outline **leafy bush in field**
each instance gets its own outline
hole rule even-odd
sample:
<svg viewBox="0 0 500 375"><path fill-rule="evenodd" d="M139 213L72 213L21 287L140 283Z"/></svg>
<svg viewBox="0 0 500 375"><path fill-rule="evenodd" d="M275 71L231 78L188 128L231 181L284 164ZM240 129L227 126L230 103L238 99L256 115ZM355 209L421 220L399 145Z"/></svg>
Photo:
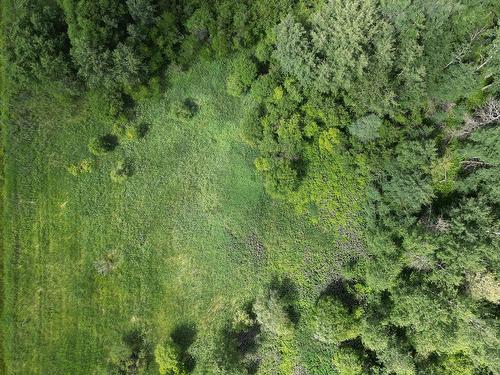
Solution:
<svg viewBox="0 0 500 375"><path fill-rule="evenodd" d="M259 364L255 361L260 339L260 327L251 305L244 309L240 309L235 312L231 321L225 329L222 337L223 343L221 358L223 362L222 366L229 368L233 366L244 370L248 370Z"/></svg>
<svg viewBox="0 0 500 375"><path fill-rule="evenodd" d="M340 302L331 298L323 298L318 301L316 308L316 326L315 338L323 343L332 344L338 344L345 341L354 339L360 335L360 317L361 311L359 310L352 312Z"/></svg>
<svg viewBox="0 0 500 375"><path fill-rule="evenodd" d="M121 116L114 122L112 132L121 139L129 141L138 139L140 136L138 127L128 121L124 116Z"/></svg>
<svg viewBox="0 0 500 375"><path fill-rule="evenodd" d="M256 315L256 319L263 333L274 336L278 336L287 335L291 329L291 322L284 309L282 302L275 291L270 291L269 296L258 298L254 304L253 309Z"/></svg>
<svg viewBox="0 0 500 375"><path fill-rule="evenodd" d="M198 104L192 99L188 98L188 99L174 101L171 105L171 112L176 118L186 120L191 118L195 116L199 109Z"/></svg>
<svg viewBox="0 0 500 375"><path fill-rule="evenodd" d="M154 353L156 362L159 368L160 374L181 375L187 374L181 363L180 358L180 348L171 340L170 340L162 344L157 345Z"/></svg>
<svg viewBox="0 0 500 375"><path fill-rule="evenodd" d="M227 83L227 89L229 94L234 96L238 96L247 91L257 76L257 68L254 62L247 56L243 55L238 55L232 62L231 72L228 78Z"/></svg>
<svg viewBox="0 0 500 375"><path fill-rule="evenodd" d="M134 101L139 102L152 98L156 98L160 96L162 89L162 83L160 77L152 77L148 82L140 84L136 87L127 89L127 91L134 100Z"/></svg>
<svg viewBox="0 0 500 375"><path fill-rule="evenodd" d="M69 173L74 176L77 176L84 173L88 173L92 171L92 166L91 162L85 159L84 159L78 163L70 164L67 168L68 173Z"/></svg>
<svg viewBox="0 0 500 375"><path fill-rule="evenodd" d="M88 148L91 153L98 156L113 151L118 145L118 140L116 136L111 134L106 135L92 138L88 144Z"/></svg>
<svg viewBox="0 0 500 375"><path fill-rule="evenodd" d="M289 345L295 328L299 320L299 316L296 305L298 298L298 294L295 284L288 278L279 278L275 277L263 292L258 295L256 299L242 309L237 310L234 314L232 320L224 332L223 338L225 347L223 353L224 367L231 366L250 373L261 373L265 374L274 369L277 365L275 356L276 352L281 344Z"/></svg>
<svg viewBox="0 0 500 375"><path fill-rule="evenodd" d="M130 160L120 160L116 165L114 169L110 172L110 176L112 181L117 183L121 183L123 182L129 177L133 175L134 171L133 165Z"/></svg>
<svg viewBox="0 0 500 375"><path fill-rule="evenodd" d="M146 372L152 361L152 355L150 345L145 336L144 333L139 330L133 330L124 335L121 343L111 347L109 354L109 362L111 366L111 373L117 373L127 375L140 374Z"/></svg>

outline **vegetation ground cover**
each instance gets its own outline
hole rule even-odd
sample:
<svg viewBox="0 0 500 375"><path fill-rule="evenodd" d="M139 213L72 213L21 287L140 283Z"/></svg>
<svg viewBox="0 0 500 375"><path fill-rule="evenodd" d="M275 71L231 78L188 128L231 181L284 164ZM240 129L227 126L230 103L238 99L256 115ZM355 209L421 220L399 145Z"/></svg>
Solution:
<svg viewBox="0 0 500 375"><path fill-rule="evenodd" d="M188 73L174 73L169 92L164 98L143 103L138 111L138 121L147 125L147 133L141 139L120 144L113 153L97 157L90 154L82 140L105 134L108 119L100 117L96 102L90 97L83 103L40 102L39 96L24 99L22 117L12 112L12 125L7 135L6 186L6 209L10 219L6 228L8 304L6 314L10 327L21 325L24 329L7 331L7 357L14 373L94 373L105 361L110 347L119 346L127 332L140 328L150 332L152 341L159 341L181 325L192 326L198 338L194 353L209 356L214 334L239 306L251 300L258 288L285 271L313 301L319 285L327 283L329 273L335 272L335 241L314 225L299 220L291 208L271 200L266 196L253 168L254 151L243 143L238 122L239 100L226 96L224 88L226 71L223 63L198 64ZM135 171L125 184L115 184L108 175L116 162L123 159L131 160ZM175 118L169 109L176 98L191 99L199 107L192 119ZM92 170L76 177L68 173L67 166L85 159L89 161ZM98 273L98 263L107 259L113 262L113 269L103 276ZM65 107L63 111L43 115L48 106Z"/></svg>
<svg viewBox="0 0 500 375"><path fill-rule="evenodd" d="M51 374L184 375L189 374L490 375L500 373L498 306L500 302L500 177L499 169L500 119L500 7L496 0L364 0L37 0L2 2L1 20L2 242L2 317L0 374Z"/></svg>

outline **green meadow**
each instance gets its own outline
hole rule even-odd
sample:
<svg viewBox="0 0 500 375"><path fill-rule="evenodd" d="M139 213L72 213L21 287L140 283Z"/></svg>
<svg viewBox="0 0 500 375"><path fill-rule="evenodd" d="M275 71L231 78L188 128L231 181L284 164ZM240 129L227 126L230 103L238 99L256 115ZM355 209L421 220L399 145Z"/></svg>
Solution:
<svg viewBox="0 0 500 375"><path fill-rule="evenodd" d="M500 152L500 9L498 0L16 0L0 1L0 375L500 375Z"/></svg>
<svg viewBox="0 0 500 375"><path fill-rule="evenodd" d="M62 94L57 103L40 94L21 99L15 105L25 111L9 113L10 126L5 136L5 215L10 218L5 224L6 301L5 314L10 329L5 332L6 356L13 373L70 374L92 374L104 371L110 348L119 345L124 337L135 330L147 332L148 340L156 343L176 330L184 331L193 344L188 351L207 362L215 361L213 349L218 333L238 308L251 300L262 287L284 272L300 287L305 303L314 301L340 264L342 252L337 251L336 239L301 218L288 206L267 197L253 167L254 152L244 141L238 121L243 102L225 94L225 69L223 63L196 64L188 73L173 73L170 88L163 98L139 104L136 121L144 125L145 133L141 139L120 141L113 152L100 156L91 155L84 140L103 135L111 125L103 113L99 100L90 94L85 101L71 102ZM178 98L190 98L198 107L196 114L188 120L176 118L168 108ZM132 163L134 173L124 184L111 181L110 172L120 159ZM68 172L67 166L87 160L91 171L74 176ZM112 271L99 273L99 264L112 263Z"/></svg>

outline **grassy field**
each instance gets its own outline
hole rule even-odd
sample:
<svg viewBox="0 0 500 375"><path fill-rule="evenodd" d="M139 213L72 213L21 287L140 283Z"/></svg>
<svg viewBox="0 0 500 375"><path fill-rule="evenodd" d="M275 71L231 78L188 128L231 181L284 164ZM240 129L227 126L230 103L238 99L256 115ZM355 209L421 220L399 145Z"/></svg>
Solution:
<svg viewBox="0 0 500 375"><path fill-rule="evenodd" d="M197 360L195 373L214 372L216 337L233 312L256 295L274 276L288 276L299 288L302 308L307 310L335 272L342 254L335 239L299 217L289 208L267 198L253 168L254 152L242 140L239 121L243 103L225 94L225 63L205 63L196 65L187 73L173 72L167 95L163 99L140 103L136 122L148 125L144 138L120 143L113 152L97 157L90 154L86 146L91 137L108 133L111 125L99 100L91 95L84 101L73 102L64 95L50 97L41 93L28 97L13 98L9 113L5 161L5 282L6 286L5 323L5 357L10 374L107 374L107 361L129 332L140 329L151 343L158 342L177 330L189 336L190 351ZM191 120L176 119L169 109L172 102L191 98L199 109ZM133 165L134 173L123 184L111 182L110 172L119 160L126 160ZM92 172L72 176L66 166L83 160L90 161ZM95 266L112 259L113 270L104 275L98 273Z"/></svg>

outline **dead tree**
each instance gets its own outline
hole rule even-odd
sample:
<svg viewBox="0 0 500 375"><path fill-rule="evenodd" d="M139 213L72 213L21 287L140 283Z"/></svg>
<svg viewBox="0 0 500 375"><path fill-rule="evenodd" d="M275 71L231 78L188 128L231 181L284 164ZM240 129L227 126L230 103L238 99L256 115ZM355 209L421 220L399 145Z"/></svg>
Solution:
<svg viewBox="0 0 500 375"><path fill-rule="evenodd" d="M471 172L477 169L482 168L491 168L495 166L491 164L483 161L482 161L477 157L473 157L468 159L461 162L461 163L463 170L467 172Z"/></svg>
<svg viewBox="0 0 500 375"><path fill-rule="evenodd" d="M490 125L495 124L500 122L500 101L493 98L490 98L486 104L483 107L476 111L473 117L467 116L465 117L464 126L454 132L451 136L451 138L457 138L463 140L470 136L473 132Z"/></svg>

